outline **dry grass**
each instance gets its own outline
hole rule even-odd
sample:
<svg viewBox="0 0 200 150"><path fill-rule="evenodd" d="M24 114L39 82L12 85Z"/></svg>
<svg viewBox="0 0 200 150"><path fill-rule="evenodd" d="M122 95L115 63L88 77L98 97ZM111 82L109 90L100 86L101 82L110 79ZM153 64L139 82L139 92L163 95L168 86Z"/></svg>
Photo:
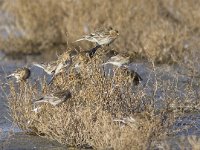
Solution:
<svg viewBox="0 0 200 150"><path fill-rule="evenodd" d="M191 126L175 129L173 125L187 113L199 112L200 104L198 100L199 80L195 80L183 85L179 85L179 78L172 80L163 80L162 76L157 76L154 69L151 73L156 75L154 79L149 79L145 87L139 86L134 86L130 77L125 77L125 73L118 69L114 70L115 76L113 77L104 75L102 68L98 68L102 62L99 56L95 58L81 69L81 76L76 74L73 69L69 71L69 74L61 74L56 77L53 83L50 87L42 80L34 84L26 83L22 83L17 86L10 82L10 93L8 98L11 115L19 127L26 132L35 134L55 140L66 145L79 146L88 145L98 149L150 149L156 147L156 142L185 129L186 130ZM9 25L12 32L7 39L0 38L0 49L2 49L7 53L35 53L53 49L71 49L81 47L84 51L93 45L86 42L81 42L75 44L71 43L84 34L89 33L100 27L110 25L119 30L121 36L108 48L103 48L102 52L107 49L114 49L118 51L127 52L135 58L149 59L154 62L159 63L178 63L182 62L186 64L187 73L192 77L199 76L199 59L197 56L200 45L198 39L200 31L199 28L200 12L199 8L200 2L193 0L189 1L179 0L158 1L150 0L126 0L128 1L112 0L108 1L104 0L73 1L61 0L58 2L51 0L36 1L18 0L14 3L10 1L5 1L1 6L3 10L12 14L15 17L14 24ZM69 89L72 93L72 98L60 106L54 107L44 103L38 113L32 111L33 107L32 102L42 94L63 89ZM113 120L124 118L129 118L129 121L124 124ZM21 35L16 37L15 30L20 31ZM160 101L157 100L159 93L163 94ZM180 90L184 93L180 95Z"/></svg>
<svg viewBox="0 0 200 150"><path fill-rule="evenodd" d="M153 85L153 90L151 94L147 94L144 87L135 87L132 83L130 77L125 77L123 73L119 69L115 69L115 77L105 76L101 68L98 68L103 61L98 57L94 57L89 64L85 65L81 71L81 76L76 74L72 68L69 72L69 74L62 74L55 79L54 83L50 87L46 85L45 81L39 81L33 85L26 83L22 83L17 87L10 83L9 107L10 106L11 115L19 127L26 132L32 133L52 139L66 145L75 146L79 146L88 145L98 149L147 149L155 146L155 141L158 141L181 130L180 128L172 130L173 124L184 115L186 106L199 106L199 102L192 104L194 96L193 94L189 95L195 90L190 86L186 86L185 90L190 91L186 97L178 97L174 89L177 88L175 81L165 82L158 77ZM69 89L72 93L72 98L60 106L56 107L46 104L40 105L42 106L38 113L32 112L33 106L31 102L42 94L61 89ZM162 103L162 107L159 107L156 98L156 94L158 90L163 90L167 96L159 103ZM114 121L115 119L129 118L129 121L122 123ZM194 112L192 108L188 110Z"/></svg>
<svg viewBox="0 0 200 150"><path fill-rule="evenodd" d="M32 52L40 52L44 50L57 49L55 50L63 49L59 46L75 47L72 42L84 34L89 33L100 27L110 25L119 30L120 36L113 45L118 51L125 51L131 53L136 58L143 58L155 60L156 62L163 63L171 63L178 62L191 52L195 51L194 47L196 44L196 39L199 35L199 25L200 15L199 9L200 2L193 0L189 1L179 0L162 0L158 1L150 0L126 0L128 1L112 0L108 1L104 0L95 1L91 0L85 1L72 1L62 0L58 2L51 0L46 0L42 1L38 0L34 1L18 0L13 3L12 1L5 1L2 7L5 11L13 15L15 19L14 24L12 24L16 30L21 32L22 36L16 36L14 31L12 31L8 39L1 39L1 49L8 53L15 52L31 53ZM81 47L88 47L88 44L81 43Z"/></svg>

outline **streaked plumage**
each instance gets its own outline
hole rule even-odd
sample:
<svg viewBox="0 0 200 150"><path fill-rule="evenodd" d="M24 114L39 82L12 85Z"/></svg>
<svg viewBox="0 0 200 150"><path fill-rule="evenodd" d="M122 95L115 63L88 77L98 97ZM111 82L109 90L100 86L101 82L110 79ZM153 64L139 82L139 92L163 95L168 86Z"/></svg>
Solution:
<svg viewBox="0 0 200 150"><path fill-rule="evenodd" d="M52 75L56 75L64 68L70 65L72 60L71 59L78 53L75 51L68 51L59 56L57 60L56 61L48 62L50 63L45 63L38 64L36 63L32 65L42 68L47 74Z"/></svg>
<svg viewBox="0 0 200 150"><path fill-rule="evenodd" d="M53 75L49 83L50 84L51 84L57 74L58 74L67 68L69 68L70 67L72 63L72 59L76 56L77 52L74 50L65 52L61 55L60 55L56 61L53 61L49 63L45 64L32 64L34 65L41 68L47 73L50 75Z"/></svg>
<svg viewBox="0 0 200 150"><path fill-rule="evenodd" d="M71 92L68 90L61 90L63 91L59 91L54 93L47 94L41 98L35 101L34 104L34 105L40 103L48 103L54 106L56 106L64 102L70 98L72 97Z"/></svg>
<svg viewBox="0 0 200 150"><path fill-rule="evenodd" d="M8 79L12 77L15 77L16 78L16 82L26 81L26 79L28 79L30 77L31 73L30 69L25 67L21 68L19 68L13 73L7 76L7 80Z"/></svg>
<svg viewBox="0 0 200 150"><path fill-rule="evenodd" d="M62 70L63 69L67 67L70 67L71 63L72 65L72 60L77 54L78 53L74 50L70 51L68 51L64 53L58 58L57 62L57 66L55 70L54 76L61 72Z"/></svg>
<svg viewBox="0 0 200 150"><path fill-rule="evenodd" d="M53 76L54 79L54 75L55 76L59 73L63 71L64 68L69 67L72 63L72 58L73 58L75 54L74 53L76 52L72 51L69 51L65 52L61 55L59 56L56 62L56 65Z"/></svg>
<svg viewBox="0 0 200 150"><path fill-rule="evenodd" d="M118 31L111 28L107 28L109 29L104 29L98 30L93 33L89 34L91 35L86 35L82 37L82 38L75 41L76 42L80 41L85 40L92 42L97 43L97 45L108 45L114 41L119 35Z"/></svg>

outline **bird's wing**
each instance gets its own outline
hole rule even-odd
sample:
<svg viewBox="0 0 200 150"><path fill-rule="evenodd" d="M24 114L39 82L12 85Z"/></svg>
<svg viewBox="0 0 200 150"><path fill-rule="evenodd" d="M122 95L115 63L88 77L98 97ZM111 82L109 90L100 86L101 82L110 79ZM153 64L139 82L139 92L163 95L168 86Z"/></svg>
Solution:
<svg viewBox="0 0 200 150"><path fill-rule="evenodd" d="M94 38L103 38L109 35L109 32L105 32L101 31L103 32L96 32L91 34L90 36Z"/></svg>
<svg viewBox="0 0 200 150"><path fill-rule="evenodd" d="M100 37L104 37L110 34L109 31L113 28L108 27L110 28L107 28L103 27L98 29L93 33L90 33L96 35Z"/></svg>
<svg viewBox="0 0 200 150"><path fill-rule="evenodd" d="M24 70L24 68L19 68L15 71L13 72L15 73L20 72Z"/></svg>
<svg viewBox="0 0 200 150"><path fill-rule="evenodd" d="M42 98L39 100L34 101L34 105L35 104L43 102L48 102L48 100L46 99L43 98L45 97Z"/></svg>
<svg viewBox="0 0 200 150"><path fill-rule="evenodd" d="M43 69L43 66L40 64L33 64L33 65Z"/></svg>
<svg viewBox="0 0 200 150"><path fill-rule="evenodd" d="M39 99L35 101L34 100L34 104L43 102L47 102L59 100L59 98L55 97L51 94L50 95L46 95L43 97L42 97Z"/></svg>
<svg viewBox="0 0 200 150"><path fill-rule="evenodd" d="M109 62L114 61L119 61L120 59L118 55L112 57L108 60Z"/></svg>
<svg viewBox="0 0 200 150"><path fill-rule="evenodd" d="M65 66L64 62L62 62L58 64L55 70L53 70L54 73L48 84L49 85L51 85L55 77L59 72L60 74L60 72L66 65Z"/></svg>
<svg viewBox="0 0 200 150"><path fill-rule="evenodd" d="M83 41L81 40L86 40L85 36L83 36L83 37L75 41L76 42Z"/></svg>
<svg viewBox="0 0 200 150"><path fill-rule="evenodd" d="M63 67L64 65L62 62L58 64L55 70L54 76L55 75L57 75Z"/></svg>

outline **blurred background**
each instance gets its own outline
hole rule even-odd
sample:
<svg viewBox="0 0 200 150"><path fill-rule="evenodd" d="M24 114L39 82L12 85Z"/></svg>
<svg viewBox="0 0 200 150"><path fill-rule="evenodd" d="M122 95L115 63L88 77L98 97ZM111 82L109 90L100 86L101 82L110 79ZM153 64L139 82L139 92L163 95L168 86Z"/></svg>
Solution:
<svg viewBox="0 0 200 150"><path fill-rule="evenodd" d="M159 86L158 89L158 96L162 97L162 92L167 101L169 97L174 100L180 99L180 103L184 106L186 101L189 104L197 106L197 104L192 102L193 98L199 105L200 61L200 0L101 0L4 0L0 0L0 78L1 84L8 81L4 78L18 68L23 66L30 65L34 62L48 62L56 59L58 55L65 51L73 49L78 49L87 50L95 45L87 41L74 43L78 39L83 35L89 34L99 28L110 26L119 31L120 35L107 49L112 49L119 52L125 52L133 56L135 60L132 65L137 72L141 75L145 82L148 81L153 84L157 84L156 78L158 77ZM14 130L13 123L5 118L9 118L6 92L1 89L0 92L0 147L3 147L1 141L2 133L8 132L12 129L14 133L21 130ZM35 141L42 147L46 145L48 150L50 144L32 137L27 138L21 135L15 138L17 142L10 142L13 148L9 149L16 149L16 146L22 146L27 145L29 150L35 148L35 144L29 144ZM189 133L195 132L199 134L200 121L199 113L194 112L195 117L187 116L183 124L191 124L192 128ZM31 70L32 72L31 79L34 83L38 78L44 77L44 73L42 70L32 66ZM150 93L154 86L149 86ZM168 83L172 89L169 90ZM180 128L179 123L176 127ZM184 139L183 143L187 145Z"/></svg>
<svg viewBox="0 0 200 150"><path fill-rule="evenodd" d="M0 0L0 50L6 54L12 55L29 54L40 54L44 53L47 58L55 57L55 52L60 53L69 49L70 48L82 47L83 49L90 46L87 42L83 42L74 44L73 42L85 34L92 32L96 29L106 26L111 26L119 31L120 37L112 44L112 48L118 51L124 51L134 55L136 59L149 59L153 60L157 63L165 63L169 64L174 63L181 62L198 54L200 29L200 1L196 0L185 1L185 0L123 0L89 0L85 1L81 0L61 0L57 1L51 0Z"/></svg>

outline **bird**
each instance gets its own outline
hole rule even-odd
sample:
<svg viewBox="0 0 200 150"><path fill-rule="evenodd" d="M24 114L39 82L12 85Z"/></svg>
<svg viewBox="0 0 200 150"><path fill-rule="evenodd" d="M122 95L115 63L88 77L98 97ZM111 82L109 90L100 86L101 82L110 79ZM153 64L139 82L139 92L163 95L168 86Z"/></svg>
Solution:
<svg viewBox="0 0 200 150"><path fill-rule="evenodd" d="M70 51L67 51L60 55L56 61L54 61L47 63L40 63L42 64L34 63L33 65L43 69L47 74L52 75L52 76L49 83L47 84L51 84L57 74L61 73L66 68L70 69L68 68L70 67L72 63L72 59L77 55L77 51L73 50L68 50Z"/></svg>
<svg viewBox="0 0 200 150"><path fill-rule="evenodd" d="M77 53L77 52L73 50L74 51L69 51L65 52L61 55L60 55L56 61L54 61L47 63L40 63L42 64L34 63L33 65L43 69L47 74L51 75L55 75L59 73L62 69L66 67L70 64L72 60L71 60Z"/></svg>
<svg viewBox="0 0 200 150"><path fill-rule="evenodd" d="M116 55L111 57L107 62L102 64L103 65L110 64L120 67L124 65L129 63L130 61L130 57L129 56L125 56L125 57L120 54L118 54Z"/></svg>
<svg viewBox="0 0 200 150"><path fill-rule="evenodd" d="M96 31L95 32L90 34L91 35L86 35L79 39L74 42L76 42L80 41L85 40L96 43L101 46L102 45L108 45L112 43L119 35L119 33L116 29L115 31L112 27L110 27L106 29L100 29Z"/></svg>
<svg viewBox="0 0 200 150"><path fill-rule="evenodd" d="M16 78L16 82L20 82L25 81L30 77L31 73L30 69L26 67L22 67L24 68L19 68L11 74L7 76L7 80L8 79L12 77Z"/></svg>
<svg viewBox="0 0 200 150"><path fill-rule="evenodd" d="M70 91L71 90L62 90L60 91L59 91L47 94L37 100L34 101L34 107L35 105L35 104L42 103L48 103L54 106L57 106L64 102L72 97L72 95Z"/></svg>
<svg viewBox="0 0 200 150"><path fill-rule="evenodd" d="M65 68L69 69L73 62L73 60L77 54L77 51L76 50L73 50L65 52L58 58L56 67L53 74L52 78L51 78L49 83L47 84L50 85L52 83L57 74L62 73Z"/></svg>

